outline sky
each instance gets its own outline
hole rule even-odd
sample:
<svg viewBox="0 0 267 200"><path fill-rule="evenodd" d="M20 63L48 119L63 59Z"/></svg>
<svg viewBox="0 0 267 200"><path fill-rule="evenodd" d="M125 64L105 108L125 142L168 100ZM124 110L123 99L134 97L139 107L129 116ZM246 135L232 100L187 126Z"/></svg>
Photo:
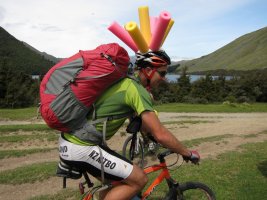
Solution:
<svg viewBox="0 0 267 200"><path fill-rule="evenodd" d="M141 6L148 6L150 16L159 16L161 12L166 11L170 13L174 23L162 47L170 56L174 60L191 59L200 57L211 53L224 46L243 35L257 30L267 26L267 0L160 0L100 0L96 1L90 0L0 0L0 26L16 38L27 43L42 52L45 52L59 58L69 57L81 50L90 50L102 44L114 42L118 43L126 49L130 55L134 55L133 51L112 33L107 29L110 24L115 21L122 26L131 21L139 23L138 8Z"/></svg>

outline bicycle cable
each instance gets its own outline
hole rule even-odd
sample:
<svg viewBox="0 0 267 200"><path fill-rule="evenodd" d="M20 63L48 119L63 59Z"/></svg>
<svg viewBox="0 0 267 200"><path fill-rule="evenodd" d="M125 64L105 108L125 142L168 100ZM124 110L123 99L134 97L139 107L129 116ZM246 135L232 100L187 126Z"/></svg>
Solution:
<svg viewBox="0 0 267 200"><path fill-rule="evenodd" d="M174 163L167 166L168 170L173 171L177 170L178 169L183 165L184 161L184 159L182 163L175 168L171 169L170 167L171 167L177 164L179 160L179 154L175 154L177 155L177 158L175 162Z"/></svg>
<svg viewBox="0 0 267 200"><path fill-rule="evenodd" d="M92 189L90 192L92 195L92 200L94 200L94 196L97 191L98 193L99 189L100 191L105 190L111 187L113 185L109 184L105 184L107 185L100 185Z"/></svg>
<svg viewBox="0 0 267 200"><path fill-rule="evenodd" d="M102 188L102 185L98 185L100 186L97 186L91 189L88 194L92 194L92 200L94 200L94 196L97 191Z"/></svg>

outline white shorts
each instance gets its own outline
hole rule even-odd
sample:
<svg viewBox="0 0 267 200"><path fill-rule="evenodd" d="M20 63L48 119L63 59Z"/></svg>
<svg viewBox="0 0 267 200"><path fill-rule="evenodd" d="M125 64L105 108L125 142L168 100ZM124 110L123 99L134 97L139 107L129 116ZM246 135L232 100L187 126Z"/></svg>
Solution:
<svg viewBox="0 0 267 200"><path fill-rule="evenodd" d="M132 163L125 158L119 154L106 147L100 146L88 146L78 145L70 142L66 140L60 136L59 141L59 154L61 159L68 164L77 168L85 170L92 175L96 177L101 177L101 167L100 148L102 153L103 159L104 175L106 179L118 181L125 179L129 176L133 169Z"/></svg>

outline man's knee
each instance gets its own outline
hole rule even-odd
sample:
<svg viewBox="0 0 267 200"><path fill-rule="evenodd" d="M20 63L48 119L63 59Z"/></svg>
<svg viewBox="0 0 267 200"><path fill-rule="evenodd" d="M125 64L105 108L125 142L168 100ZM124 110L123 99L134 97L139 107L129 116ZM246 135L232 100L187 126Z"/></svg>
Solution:
<svg viewBox="0 0 267 200"><path fill-rule="evenodd" d="M141 188L145 187L146 183L147 185L148 179L148 178L146 174L144 172L143 175L140 180L140 184Z"/></svg>
<svg viewBox="0 0 267 200"><path fill-rule="evenodd" d="M129 178L128 180L138 187L140 189L141 189L146 185L148 181L148 177L147 176L144 172L143 170L136 166L134 166L134 168L131 174L128 178Z"/></svg>
<svg viewBox="0 0 267 200"><path fill-rule="evenodd" d="M141 175L140 177L140 175L138 176L139 178L135 180L134 184L136 188L137 191L140 191L144 188L148 181L147 175L145 174Z"/></svg>

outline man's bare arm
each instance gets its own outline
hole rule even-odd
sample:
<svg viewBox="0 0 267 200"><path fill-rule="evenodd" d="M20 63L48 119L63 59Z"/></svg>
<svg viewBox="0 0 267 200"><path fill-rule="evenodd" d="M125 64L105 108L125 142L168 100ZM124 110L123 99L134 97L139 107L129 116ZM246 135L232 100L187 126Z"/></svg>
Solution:
<svg viewBox="0 0 267 200"><path fill-rule="evenodd" d="M142 122L142 128L147 132L151 133L158 142L165 147L170 149L171 150L184 156L190 156L191 152L174 136L169 130L162 125L157 116L154 112L149 111L145 111L141 114Z"/></svg>

